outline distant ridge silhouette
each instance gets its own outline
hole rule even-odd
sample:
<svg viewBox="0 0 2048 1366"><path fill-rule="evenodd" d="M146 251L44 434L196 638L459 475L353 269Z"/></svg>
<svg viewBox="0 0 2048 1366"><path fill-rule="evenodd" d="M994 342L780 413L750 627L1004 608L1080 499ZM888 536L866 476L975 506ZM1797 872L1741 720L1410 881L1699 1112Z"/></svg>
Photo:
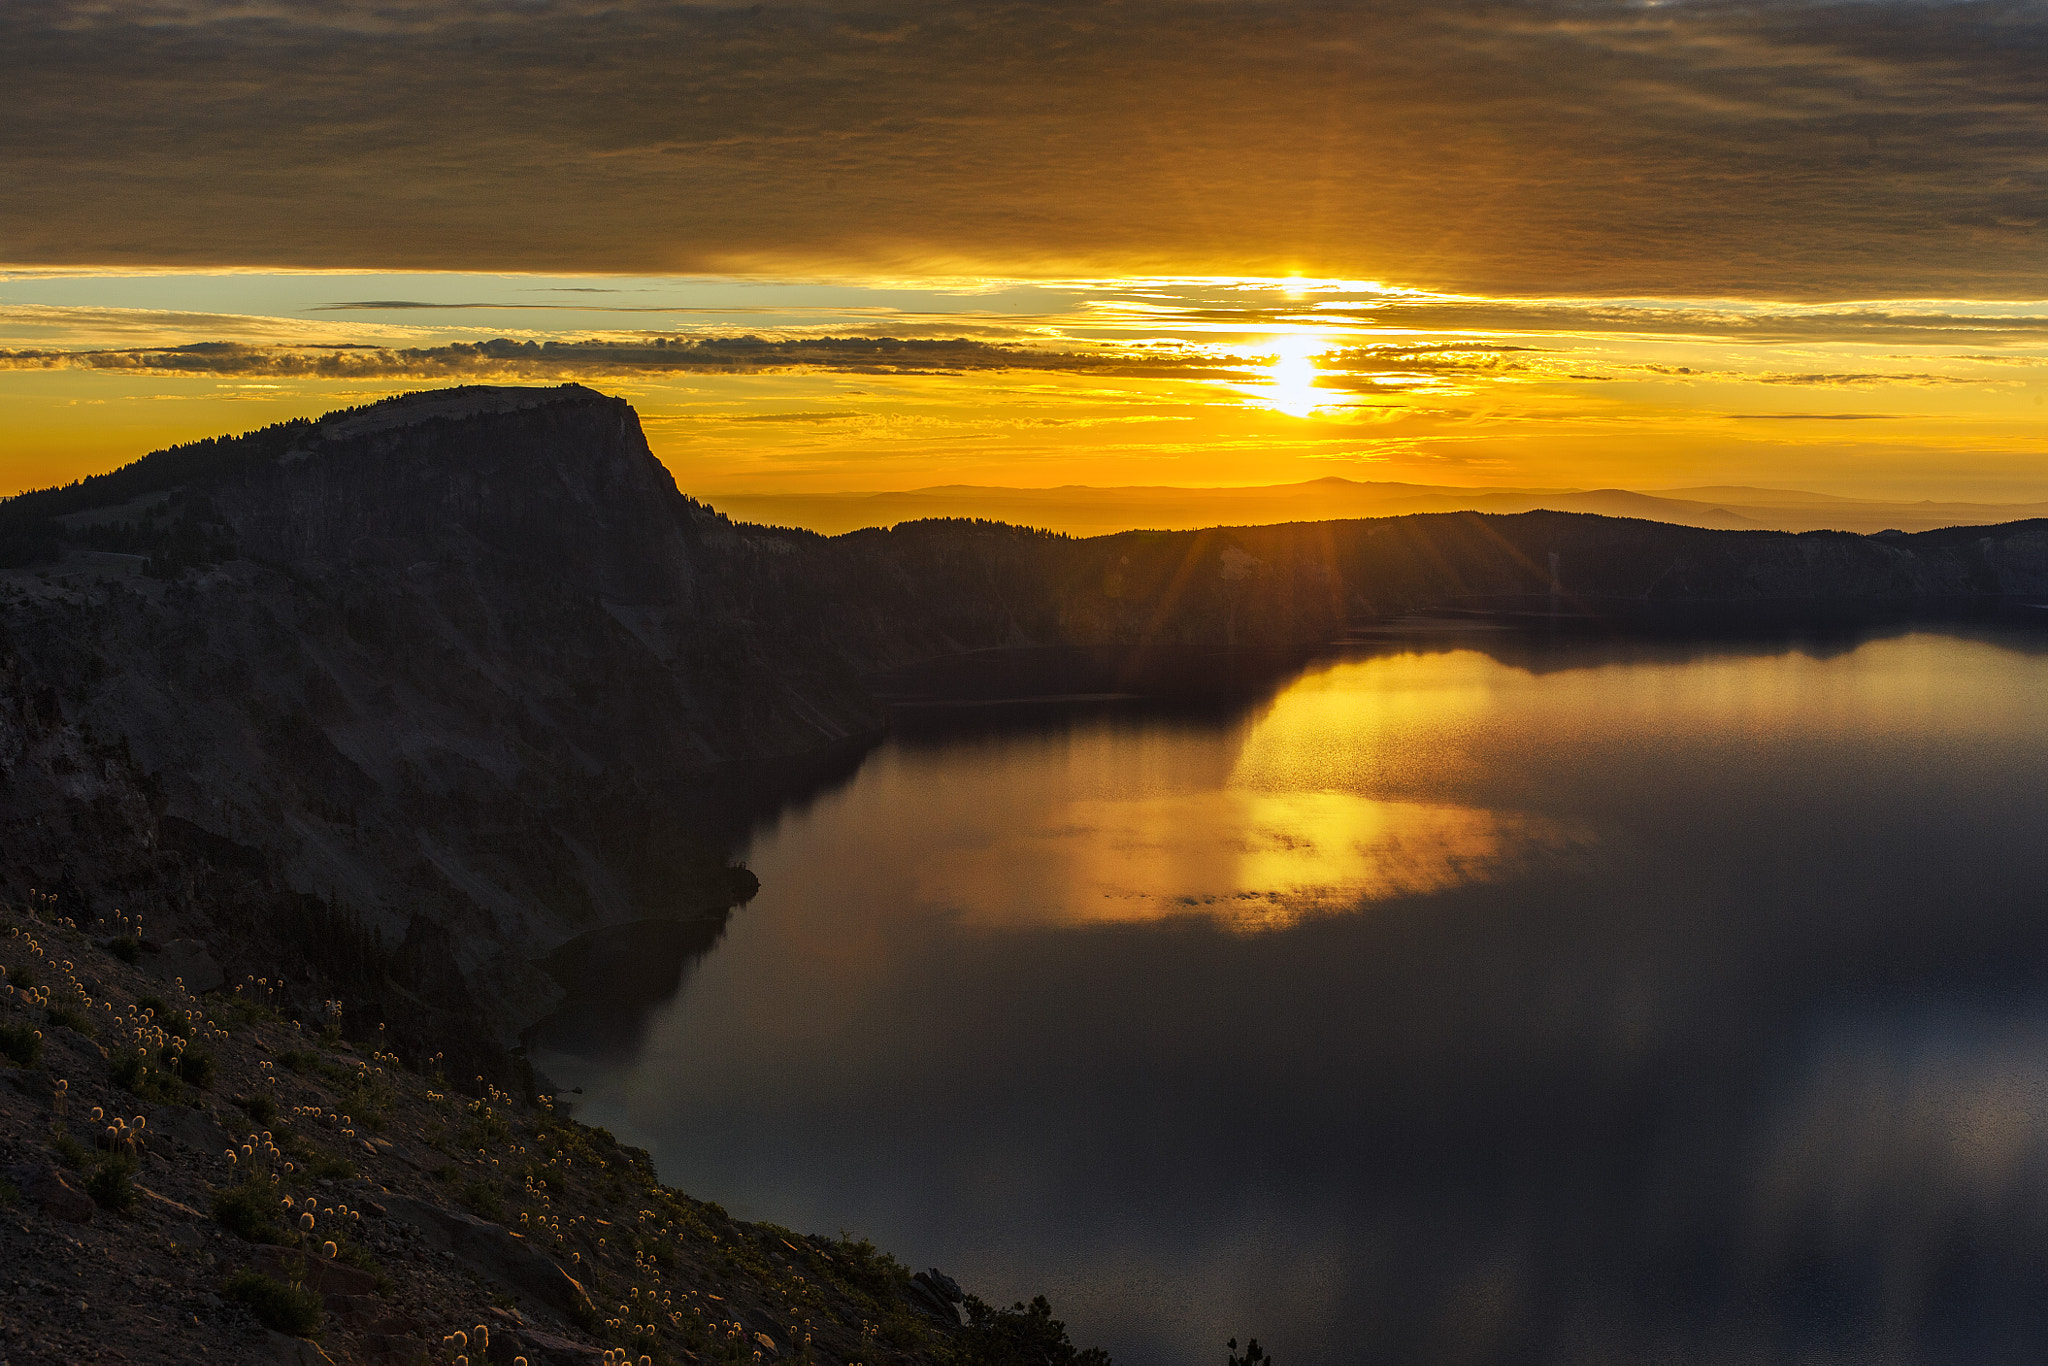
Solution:
<svg viewBox="0 0 2048 1366"><path fill-rule="evenodd" d="M1454 511L1509 513L1538 510L1598 513L1712 529L1841 530L1867 534L1886 529L1918 531L1957 525L1984 525L2048 515L2048 503L1987 503L1867 500L1793 489L1721 486L1644 490L1432 485L1326 476L1301 483L1245 487L1109 486L1065 485L1046 489L954 484L876 492L708 495L728 515L759 524L801 527L827 534L935 517L979 517L1086 536L1138 529L1176 530Z"/></svg>

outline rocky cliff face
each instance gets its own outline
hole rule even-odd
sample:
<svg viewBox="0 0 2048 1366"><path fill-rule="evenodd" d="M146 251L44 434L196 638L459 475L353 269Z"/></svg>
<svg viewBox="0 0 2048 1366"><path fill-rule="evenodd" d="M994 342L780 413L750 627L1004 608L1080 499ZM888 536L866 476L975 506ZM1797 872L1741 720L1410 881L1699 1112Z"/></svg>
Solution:
<svg viewBox="0 0 2048 1366"><path fill-rule="evenodd" d="M613 921L723 910L748 883L724 870L724 831L706 818L698 792L716 763L744 755L800 751L875 728L882 718L850 669L819 649L706 622L693 580L705 538L733 536L715 515L682 497L647 449L628 405L575 389L463 392L383 405L262 443L207 477L64 515L73 544L57 562L13 574L6 609L10 854L29 848L37 831L93 820L97 838L40 838L52 848L13 877L146 904L146 874L113 868L171 855L350 909L387 946L444 942L500 1038L546 1009L560 989L531 962L576 933ZM194 509L222 559L190 565L78 545L100 527L179 526ZM88 763L88 736L119 748Z"/></svg>
<svg viewBox="0 0 2048 1366"><path fill-rule="evenodd" d="M992 523L926 522L832 538L735 524L679 493L623 401L570 387L446 390L152 456L116 474L1 505L0 663L0 874L18 896L32 883L102 912L115 904L172 917L166 931L250 939L414 1002L420 1022L480 1017L500 1040L556 1005L562 986L536 962L593 928L647 920L716 917L751 881L724 868L728 831L708 798L721 771L858 740L885 720L862 676L922 660L1018 645L1086 646L1130 679L1155 660L1199 652L1285 650L1332 639L1349 619L1451 605L1644 614L1706 604L1916 603L2048 593L2048 528L2040 523L1905 536L1716 532L1572 514L1459 514L1075 540Z"/></svg>

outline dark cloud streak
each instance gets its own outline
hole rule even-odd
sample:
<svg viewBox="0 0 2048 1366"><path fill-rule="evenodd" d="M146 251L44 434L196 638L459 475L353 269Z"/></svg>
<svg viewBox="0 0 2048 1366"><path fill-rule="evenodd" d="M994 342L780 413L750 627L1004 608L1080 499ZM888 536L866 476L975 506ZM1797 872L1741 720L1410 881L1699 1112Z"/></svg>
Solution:
<svg viewBox="0 0 2048 1366"><path fill-rule="evenodd" d="M110 6L61 2L0 8L11 108L0 125L0 258L16 264L247 265L660 273L749 270L1334 274L1512 294L2033 297L2048 239L2048 12L2024 1L1807 3L1400 0L1366 6L1294 0L1138 0L1124 5L935 3L689 4L280 3L231 8L169 0Z"/></svg>
<svg viewBox="0 0 2048 1366"><path fill-rule="evenodd" d="M509 340L409 348L360 345L255 345L215 342L173 347L76 350L0 349L0 370L75 369L111 372L325 378L467 378L485 376L546 378L663 373L758 373L802 369L874 374L955 374L964 372L1031 370L1179 378L1233 375L1258 366L1257 359L1161 357L1138 353L1116 355L1036 350L959 338L943 340L849 337L779 340L739 337L677 342L524 342Z"/></svg>

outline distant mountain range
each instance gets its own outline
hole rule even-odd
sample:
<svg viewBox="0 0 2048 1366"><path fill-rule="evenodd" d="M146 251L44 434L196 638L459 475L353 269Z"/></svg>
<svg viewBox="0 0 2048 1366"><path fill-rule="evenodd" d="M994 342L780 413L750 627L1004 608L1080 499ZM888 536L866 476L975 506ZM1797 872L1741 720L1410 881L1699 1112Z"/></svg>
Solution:
<svg viewBox="0 0 2048 1366"><path fill-rule="evenodd" d="M734 518L765 525L800 527L828 534L936 517L984 518L1089 537L1135 529L1178 530L1458 511L1509 513L1543 510L1590 513L1713 529L1919 531L1962 525L1987 525L2048 516L2048 503L1895 502L1847 498L1798 490L1729 486L1678 488L1641 492L1622 489L1485 488L1351 480L1333 476L1297 484L1234 488L1154 486L1096 487L1073 485L1043 489L956 485L877 493L712 495L714 504Z"/></svg>

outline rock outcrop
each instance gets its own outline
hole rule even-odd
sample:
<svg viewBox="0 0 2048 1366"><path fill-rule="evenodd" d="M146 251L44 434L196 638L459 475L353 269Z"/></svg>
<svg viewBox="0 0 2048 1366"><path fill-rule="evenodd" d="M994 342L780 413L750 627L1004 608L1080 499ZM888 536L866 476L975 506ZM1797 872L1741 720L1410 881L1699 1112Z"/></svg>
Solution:
<svg viewBox="0 0 2048 1366"><path fill-rule="evenodd" d="M390 1217L406 1222L421 1232L427 1245L448 1253L462 1264L511 1293L528 1298L573 1321L595 1313L585 1288L545 1254L505 1227L469 1214L398 1194L384 1202Z"/></svg>

